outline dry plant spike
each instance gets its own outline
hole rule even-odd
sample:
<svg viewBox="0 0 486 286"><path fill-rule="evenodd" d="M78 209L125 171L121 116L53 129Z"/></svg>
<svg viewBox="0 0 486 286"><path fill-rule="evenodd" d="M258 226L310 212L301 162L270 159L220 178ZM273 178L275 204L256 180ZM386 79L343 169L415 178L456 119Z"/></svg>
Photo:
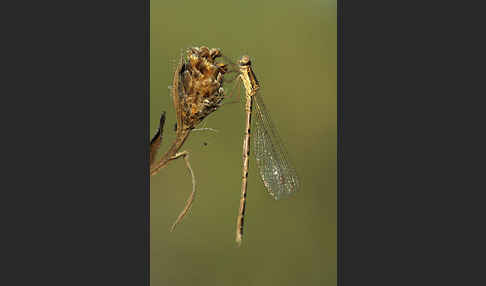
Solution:
<svg viewBox="0 0 486 286"><path fill-rule="evenodd" d="M172 96L174 104L176 111L177 122L176 139L169 148L169 150L164 154L160 160L156 163L151 164L150 169L150 174L151 176L155 175L158 171L166 166L170 160L170 158L174 156L182 146L185 141L189 135L190 131L182 132L183 130L180 128L182 120L182 115L180 111L179 113L180 107L180 95L179 97L180 89L180 73L182 69L183 65L183 58L181 57L178 65L174 74L172 89Z"/></svg>
<svg viewBox="0 0 486 286"><path fill-rule="evenodd" d="M175 71L172 88L172 95L177 118L176 138L168 150L159 161L151 166L150 175L154 175L161 169L165 167L174 155L178 152L193 129L204 119L219 108L224 97L223 81L223 77L227 70L226 64L215 62L215 59L222 55L221 51L217 49L210 49L204 46L187 49L187 61L182 56Z"/></svg>
<svg viewBox="0 0 486 286"><path fill-rule="evenodd" d="M163 125L165 121L165 113L161 119L161 125L158 132L151 143L150 166L150 176L154 175L166 166L169 162L178 158L183 157L191 174L192 180L192 192L187 200L184 208L172 226L171 231L173 231L178 224L188 212L195 198L196 184L194 173L188 159L189 154L187 151L179 152L184 143L187 139L191 131L208 116L219 108L224 98L223 79L224 75L228 70L226 64L216 62L215 59L221 57L223 53L218 49L210 49L204 46L188 48L186 60L182 55L174 74L171 95L173 99L176 114L176 138L167 151L158 162L153 162L162 139Z"/></svg>
<svg viewBox="0 0 486 286"><path fill-rule="evenodd" d="M164 125L165 123L165 116L166 112L164 111L163 111L160 118L158 130L156 134L154 136L150 143L150 167L153 164L155 157L162 142L163 137L162 137Z"/></svg>
<svg viewBox="0 0 486 286"><path fill-rule="evenodd" d="M191 175L192 181L192 191L190 195L186 201L186 204L184 208L181 212L176 220L173 224L170 231L173 232L177 226L187 213L192 205L193 202L195 197L196 189L196 183L195 176L190 164L189 159L189 153L188 151L185 151L178 153L170 159L172 160L176 159L182 156Z"/></svg>

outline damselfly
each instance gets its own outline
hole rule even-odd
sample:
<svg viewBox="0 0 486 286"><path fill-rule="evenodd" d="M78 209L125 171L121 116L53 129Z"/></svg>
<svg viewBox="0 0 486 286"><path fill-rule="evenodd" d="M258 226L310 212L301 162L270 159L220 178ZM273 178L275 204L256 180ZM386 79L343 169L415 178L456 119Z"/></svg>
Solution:
<svg viewBox="0 0 486 286"><path fill-rule="evenodd" d="M259 92L260 86L251 66L251 61L249 56L244 56L239 60L240 77L245 87L246 93L245 115L246 121L245 134L243 142L243 170L240 206L237 220L236 241L240 246L242 239L247 188L250 148L250 141L251 121L253 105L253 100L255 97L255 113L254 127L255 132L253 138L254 150L261 177L266 188L270 195L276 200L287 196L297 191L300 184L295 170L289 160L289 156L273 122L265 106L262 96Z"/></svg>

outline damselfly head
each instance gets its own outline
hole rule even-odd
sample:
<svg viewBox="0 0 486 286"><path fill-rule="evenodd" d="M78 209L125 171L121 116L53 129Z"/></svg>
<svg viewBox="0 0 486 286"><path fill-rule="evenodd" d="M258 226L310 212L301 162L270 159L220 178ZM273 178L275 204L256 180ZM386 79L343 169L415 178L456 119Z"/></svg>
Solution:
<svg viewBox="0 0 486 286"><path fill-rule="evenodd" d="M242 56L242 57L239 62L240 66L247 66L251 64L251 60L249 56L246 55Z"/></svg>

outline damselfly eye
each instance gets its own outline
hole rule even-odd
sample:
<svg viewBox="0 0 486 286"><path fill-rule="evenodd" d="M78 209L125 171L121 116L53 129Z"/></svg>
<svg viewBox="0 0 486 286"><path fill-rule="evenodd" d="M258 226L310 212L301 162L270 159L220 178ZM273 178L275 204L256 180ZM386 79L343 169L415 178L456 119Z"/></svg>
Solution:
<svg viewBox="0 0 486 286"><path fill-rule="evenodd" d="M244 57L243 55L239 62L240 66L246 66L251 64L251 61L249 56L245 55Z"/></svg>

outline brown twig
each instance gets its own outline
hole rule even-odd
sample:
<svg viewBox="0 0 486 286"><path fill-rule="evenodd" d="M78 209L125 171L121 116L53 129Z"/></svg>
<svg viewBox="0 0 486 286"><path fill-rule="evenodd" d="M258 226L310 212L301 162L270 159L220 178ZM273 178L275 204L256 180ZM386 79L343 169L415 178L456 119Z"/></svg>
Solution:
<svg viewBox="0 0 486 286"><path fill-rule="evenodd" d="M192 191L190 195L186 201L186 204L184 208L181 212L176 220L173 224L171 228L171 232L173 232L177 226L186 214L192 205L193 202L195 197L196 189L196 183L195 176L190 164L189 159L189 153L188 151L185 151L178 153L170 160L176 159L182 156L191 175L192 181Z"/></svg>
<svg viewBox="0 0 486 286"><path fill-rule="evenodd" d="M167 151L157 163L152 166L151 165L150 175L152 176L156 174L170 162L180 149L189 135L190 131L189 129L188 131L184 132L181 133L172 144L168 151Z"/></svg>
<svg viewBox="0 0 486 286"><path fill-rule="evenodd" d="M180 89L180 74L183 67L183 58L181 57L175 72L174 75L172 89L172 96L176 112L177 120L176 140L174 141L169 149L162 157L157 163L151 163L150 170L150 174L151 176L155 175L158 171L166 166L170 160L179 150L189 135L190 129L183 133L182 118L182 114L180 104L180 95L179 97Z"/></svg>

